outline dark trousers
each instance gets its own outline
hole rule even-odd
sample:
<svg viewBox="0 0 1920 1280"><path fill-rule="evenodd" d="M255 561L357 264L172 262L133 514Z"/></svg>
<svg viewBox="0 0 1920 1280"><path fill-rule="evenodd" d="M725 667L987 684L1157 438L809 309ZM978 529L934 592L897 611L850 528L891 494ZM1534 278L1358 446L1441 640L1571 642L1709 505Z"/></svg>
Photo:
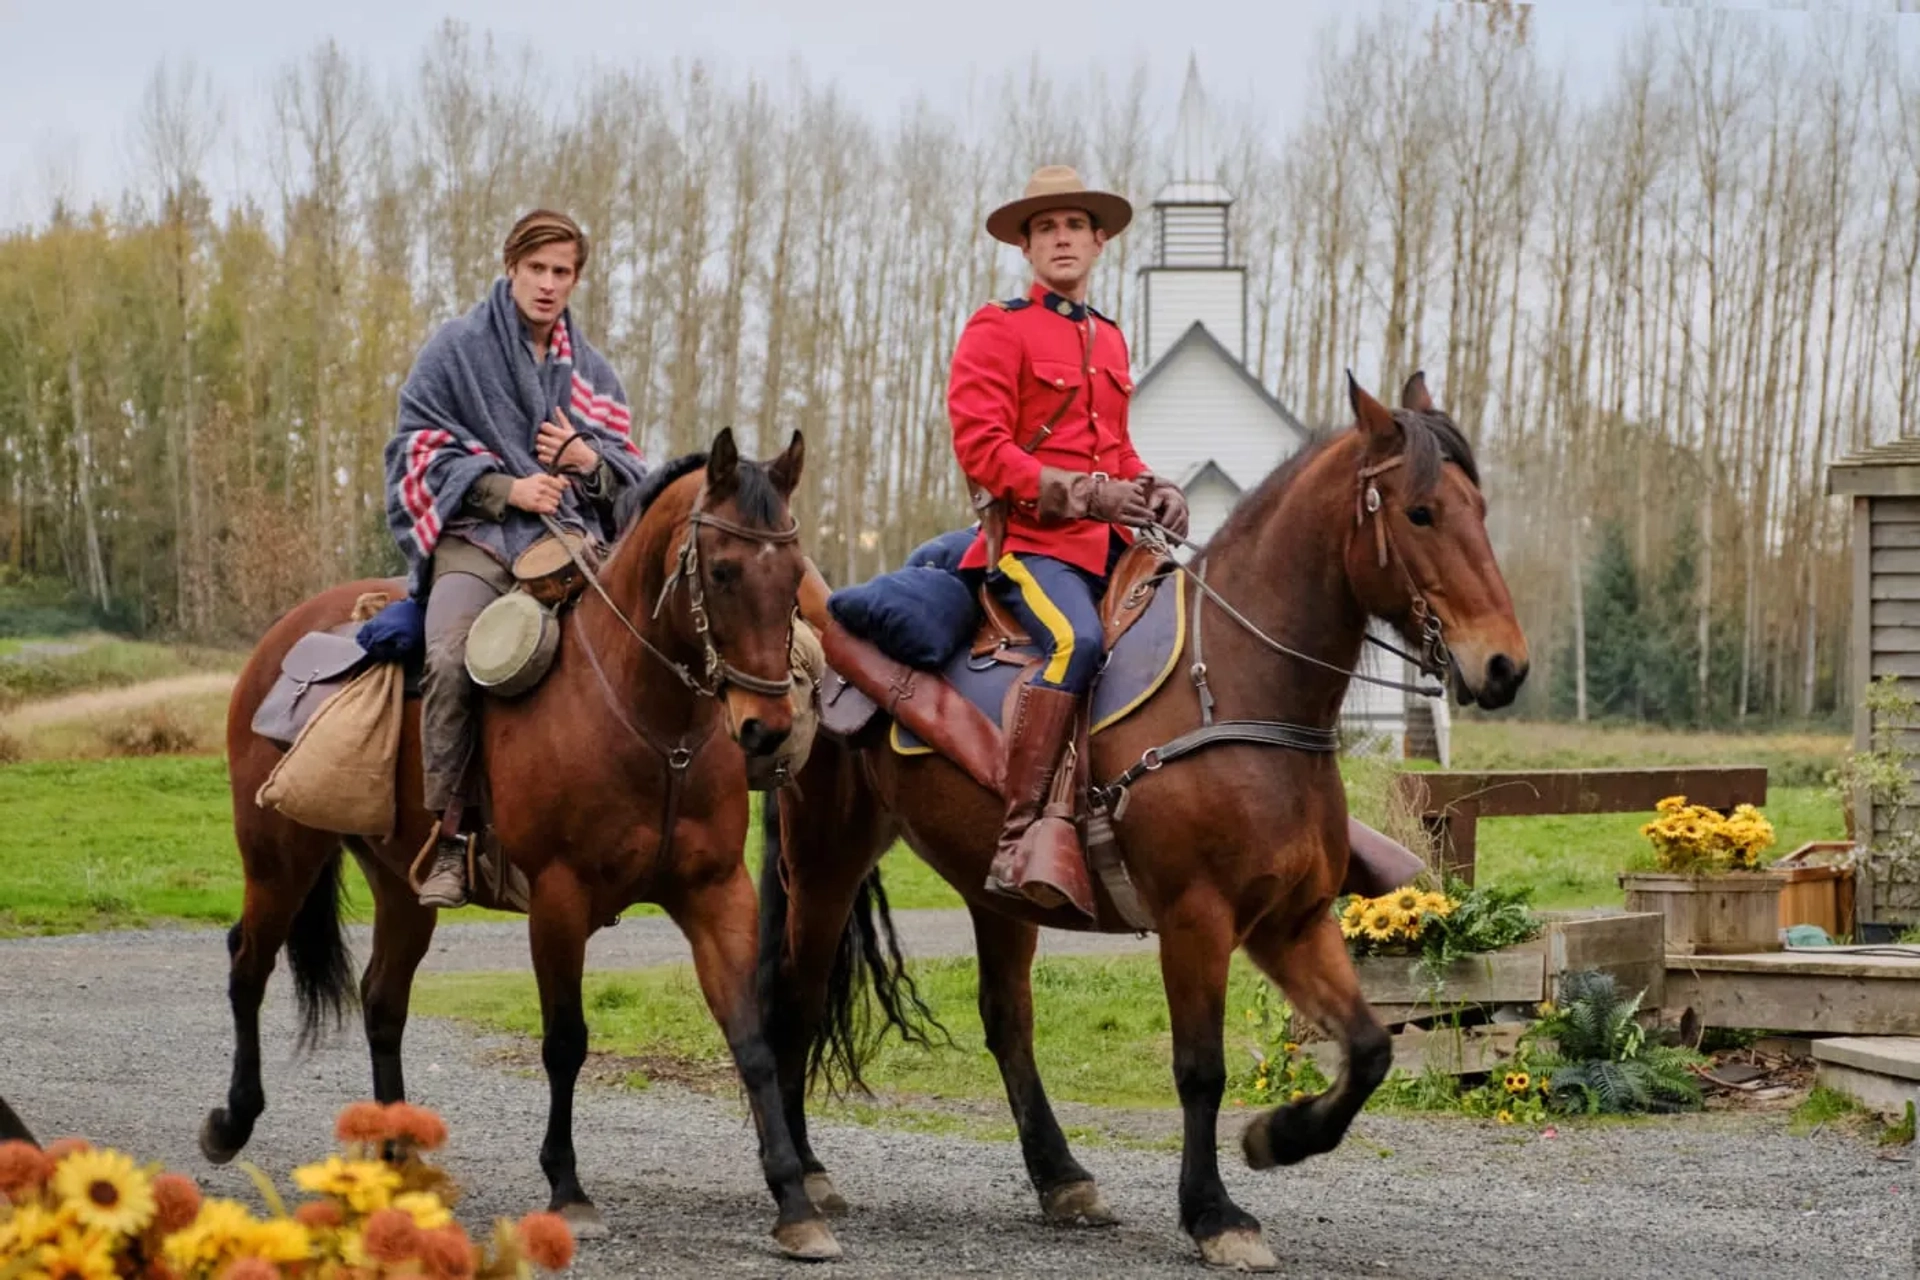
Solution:
<svg viewBox="0 0 1920 1280"><path fill-rule="evenodd" d="M1086 693L1102 662L1103 632L1097 604L1105 589L1104 579L1051 557L1030 553L1005 554L987 580L989 589L1022 625L1043 655L1043 666L1033 683L1079 695Z"/></svg>

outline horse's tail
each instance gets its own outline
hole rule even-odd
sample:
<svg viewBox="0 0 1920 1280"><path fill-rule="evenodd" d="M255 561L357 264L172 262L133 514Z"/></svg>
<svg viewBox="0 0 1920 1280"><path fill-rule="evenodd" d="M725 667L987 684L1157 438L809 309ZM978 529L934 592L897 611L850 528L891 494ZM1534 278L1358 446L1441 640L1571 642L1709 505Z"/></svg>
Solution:
<svg viewBox="0 0 1920 1280"><path fill-rule="evenodd" d="M950 1035L922 998L902 956L880 872L876 866L860 884L826 981L825 1007L806 1047L808 1082L823 1083L831 1094L847 1089L868 1090L861 1073L891 1028L905 1042L931 1048L937 1038L951 1044ZM759 991L771 1038L793 1002L780 998L779 981L790 959L787 948L789 898L784 861L778 793L767 792L764 819L764 854L760 877L760 932Z"/></svg>
<svg viewBox="0 0 1920 1280"><path fill-rule="evenodd" d="M337 1029L354 997L353 968L339 914L344 870L341 850L336 847L330 854L320 874L293 918L286 945L296 996L300 1026L298 1045L303 1049L320 1041L329 1022Z"/></svg>

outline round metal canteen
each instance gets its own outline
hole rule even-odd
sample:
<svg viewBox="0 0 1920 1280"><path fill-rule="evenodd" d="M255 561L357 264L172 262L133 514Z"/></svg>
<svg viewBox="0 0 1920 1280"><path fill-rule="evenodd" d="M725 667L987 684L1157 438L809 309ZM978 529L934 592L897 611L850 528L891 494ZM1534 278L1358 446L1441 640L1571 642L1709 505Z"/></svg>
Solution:
<svg viewBox="0 0 1920 1280"><path fill-rule="evenodd" d="M530 594L515 590L502 596L482 610L470 629L465 652L465 667L476 685L499 697L514 697L531 689L544 677L557 651L561 626L552 613Z"/></svg>

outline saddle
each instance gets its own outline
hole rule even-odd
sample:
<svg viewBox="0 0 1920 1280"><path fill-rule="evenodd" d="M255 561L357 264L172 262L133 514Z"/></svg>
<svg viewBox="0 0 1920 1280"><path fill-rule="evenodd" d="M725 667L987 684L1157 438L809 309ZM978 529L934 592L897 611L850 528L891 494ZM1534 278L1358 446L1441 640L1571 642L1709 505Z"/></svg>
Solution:
<svg viewBox="0 0 1920 1280"><path fill-rule="evenodd" d="M1040 653L1013 619L984 588L980 593L981 622L974 638L941 672L921 670L895 660L845 628L825 611L821 592L810 621L817 617L828 666L820 688L821 727L845 738L861 731L882 709L891 720L890 747L901 754L942 754L980 785L1003 798L1006 738L1019 686L1039 673ZM1085 827L1088 817L1090 738L1137 709L1164 681L1182 653L1186 601L1182 582L1165 582L1171 566L1156 547L1136 542L1117 562L1100 605L1105 663L1081 711L1068 756L1074 769L1057 777L1054 802L1070 810L1077 825ZM1111 841L1088 846L1102 923L1114 920L1126 928L1146 928L1124 868ZM809 593L802 592L803 615L809 607Z"/></svg>

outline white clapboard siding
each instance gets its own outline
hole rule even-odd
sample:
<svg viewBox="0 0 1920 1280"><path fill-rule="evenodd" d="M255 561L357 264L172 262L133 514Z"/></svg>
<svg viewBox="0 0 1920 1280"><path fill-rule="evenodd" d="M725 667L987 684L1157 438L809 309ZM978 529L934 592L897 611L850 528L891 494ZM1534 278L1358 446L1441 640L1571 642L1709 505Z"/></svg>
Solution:
<svg viewBox="0 0 1920 1280"><path fill-rule="evenodd" d="M1144 369L1167 354L1195 322L1203 323L1236 361L1245 361L1245 276L1241 269L1202 270L1173 268L1153 268L1146 271L1145 331L1138 336L1135 358Z"/></svg>
<svg viewBox="0 0 1920 1280"><path fill-rule="evenodd" d="M1184 492L1189 508L1189 540L1202 544L1213 535L1231 512L1241 493L1216 467L1205 467L1194 479L1186 483Z"/></svg>
<svg viewBox="0 0 1920 1280"><path fill-rule="evenodd" d="M1229 356L1203 332L1182 343L1140 380L1129 416L1130 435L1140 456L1156 474L1178 479L1192 475L1209 460L1217 464L1243 492L1249 490L1302 445L1306 439L1234 364Z"/></svg>

